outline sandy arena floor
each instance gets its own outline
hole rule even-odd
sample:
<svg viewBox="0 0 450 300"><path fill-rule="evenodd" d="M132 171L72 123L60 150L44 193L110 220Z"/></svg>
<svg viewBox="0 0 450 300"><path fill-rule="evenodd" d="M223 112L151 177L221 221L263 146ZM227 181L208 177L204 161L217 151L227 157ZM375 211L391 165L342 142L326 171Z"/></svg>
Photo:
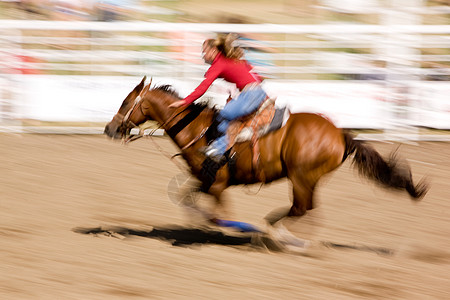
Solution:
<svg viewBox="0 0 450 300"><path fill-rule="evenodd" d="M401 145L399 154L410 162L415 180L427 175L431 182L431 190L421 203L412 203L406 194L384 190L359 177L348 161L337 171L322 181L317 194L317 208L301 221L290 226L297 235L311 239L313 244L304 254L278 253L250 246L248 236L229 231L212 228L204 232L194 229L185 212L167 198L167 186L171 178L180 173L179 169L157 149L151 141L143 139L126 146L109 140L103 136L56 136L1 134L0 139L0 240L0 299L450 299L450 143L422 143L418 145ZM232 219L260 225L264 216L277 207L289 205L288 182L284 180L262 188L257 195L258 186L232 188L227 191L228 207ZM375 147L385 156L397 148L396 144L376 143ZM168 138L155 138L158 144L172 154L177 151ZM92 234L100 228L109 232Z"/></svg>

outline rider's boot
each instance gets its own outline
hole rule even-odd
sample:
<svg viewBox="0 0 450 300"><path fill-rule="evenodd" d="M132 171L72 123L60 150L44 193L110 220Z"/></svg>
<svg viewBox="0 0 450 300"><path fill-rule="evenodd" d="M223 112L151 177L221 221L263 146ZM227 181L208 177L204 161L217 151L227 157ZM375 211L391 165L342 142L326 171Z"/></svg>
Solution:
<svg viewBox="0 0 450 300"><path fill-rule="evenodd" d="M220 155L220 158L214 158L207 156L205 160L203 161L200 176L201 181L202 179L202 185L200 189L203 192L207 193L209 189L216 179L216 175L219 169L227 163L230 150L228 150L224 155Z"/></svg>
<svg viewBox="0 0 450 300"><path fill-rule="evenodd" d="M209 146L204 148L200 150L206 157L215 162L219 164L220 164L223 159L225 159L224 155L219 152L219 150L212 145Z"/></svg>

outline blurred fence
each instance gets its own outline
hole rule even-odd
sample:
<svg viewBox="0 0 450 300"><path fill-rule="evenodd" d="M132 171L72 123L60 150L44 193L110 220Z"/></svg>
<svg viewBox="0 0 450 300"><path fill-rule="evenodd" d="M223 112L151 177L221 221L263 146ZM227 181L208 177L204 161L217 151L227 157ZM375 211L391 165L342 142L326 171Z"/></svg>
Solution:
<svg viewBox="0 0 450 300"><path fill-rule="evenodd" d="M246 50L246 57L266 78L266 87L269 93L277 96L280 104L289 104L293 111L313 111L327 114L338 126L354 128L373 128L389 130L393 128L422 126L450 130L450 104L448 98L450 91L450 25L313 25L156 23L136 22L66 22L1 20L0 25L0 112L1 124L21 125L24 119L59 122L104 122L110 119L123 99L143 75L155 77L160 83L172 83L184 97L200 82L207 67L200 58L200 50L203 40L219 33L235 32L241 35L239 42ZM208 94L221 104L231 87L219 81Z"/></svg>

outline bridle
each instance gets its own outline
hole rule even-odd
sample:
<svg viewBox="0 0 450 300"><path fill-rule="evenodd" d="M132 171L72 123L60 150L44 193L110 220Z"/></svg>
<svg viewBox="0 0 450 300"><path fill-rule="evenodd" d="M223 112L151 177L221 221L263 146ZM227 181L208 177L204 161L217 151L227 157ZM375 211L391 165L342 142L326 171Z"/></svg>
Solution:
<svg viewBox="0 0 450 300"><path fill-rule="evenodd" d="M130 137L127 137L127 132L133 128L138 127L135 123L130 120L130 116L134 111L136 107L140 108L141 113L143 113L141 105L140 106L142 97L138 96L135 100L133 104L127 112L123 115L119 113L115 115L122 119L121 124L119 128L122 128L122 131L123 135L122 140L124 143L128 143L130 141ZM142 134L140 129L140 131L138 136L144 135Z"/></svg>
<svg viewBox="0 0 450 300"><path fill-rule="evenodd" d="M125 133L130 129L138 127L135 123L130 120L130 117L133 113L135 109L139 108L141 114L145 116L145 114L142 109L142 97L138 96L135 101L131 108L129 109L125 115L117 114L118 115L123 116L122 119L121 126L125 129L123 129ZM154 132L155 132L159 129L163 128L165 129L169 123L173 121L173 120L187 109L187 107L185 107L178 111L177 111L167 120L151 131L149 135L152 136ZM144 136L144 130L140 128L139 130L139 134L135 135L131 135L128 137L126 137L126 133L122 139L125 144L136 140Z"/></svg>
<svg viewBox="0 0 450 300"><path fill-rule="evenodd" d="M152 82L152 78L151 77L149 84L142 89L140 93L135 99L133 104L129 110L123 115L119 113L117 113L118 117L122 117L121 126L119 127L123 128L123 134L122 141L126 144L132 141L140 138L143 137L143 130L141 129L139 130L139 134L135 136L131 136L127 137L127 131L132 129L138 127L135 123L129 120L136 107L139 107L140 111L142 115L145 115L142 109L142 100L148 91L150 87Z"/></svg>
<svg viewBox="0 0 450 300"><path fill-rule="evenodd" d="M182 154L186 150L203 138L210 127L210 126L203 129L200 134L184 146L181 148L181 152L174 155L172 155L159 146L157 142L153 139L153 135L157 130L163 128L170 136L175 136L195 119L203 110L207 106L193 109L192 106L187 106L176 110L174 112L167 120L161 123L148 134L157 149L164 155L175 163L179 169L185 172L185 168L174 160L174 158ZM142 106L145 96L149 89L148 87L136 98L133 104L124 115L119 113L115 116L120 120L121 118L122 137L122 141L125 145L140 138L144 137L144 128L139 128L139 134L135 135L127 135L127 131L139 126L129 119L138 108L140 112L144 117L145 115ZM175 122L173 121L186 111L189 110L185 115ZM175 123L171 125L172 121Z"/></svg>
<svg viewBox="0 0 450 300"><path fill-rule="evenodd" d="M130 120L131 115L132 116L136 109L139 109L141 114L145 117L145 114L142 108L142 101L149 90L150 84L144 88L144 89L136 98L133 104L130 108L124 115L117 113L117 117L121 118L121 126L123 134L122 141L125 145L140 138L144 137L144 129L140 127L138 135L131 135L127 136L127 131L139 126ZM190 107L187 106L175 111L167 120L160 124L149 133L150 138L159 129L163 128L170 136L175 136L195 119L203 111L204 107L199 109L192 109L183 117L171 126L169 126L172 122ZM182 152L193 145L205 136L209 128L209 126L201 130L203 131L191 141L181 148ZM181 154L175 154L172 158L176 156Z"/></svg>

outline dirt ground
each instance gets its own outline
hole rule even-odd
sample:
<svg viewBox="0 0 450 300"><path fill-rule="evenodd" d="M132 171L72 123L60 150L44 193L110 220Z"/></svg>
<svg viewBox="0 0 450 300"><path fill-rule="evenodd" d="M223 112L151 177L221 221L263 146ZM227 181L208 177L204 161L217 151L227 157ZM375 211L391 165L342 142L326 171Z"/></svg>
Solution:
<svg viewBox="0 0 450 300"><path fill-rule="evenodd" d="M348 162L321 182L317 195L317 208L301 221L289 225L296 235L311 239L313 245L303 254L272 252L251 245L249 236L215 228L196 229L187 214L167 197L167 186L172 177L182 172L147 139L142 139L127 146L109 140L103 136L34 135L2 134L0 138L0 262L0 299L450 299L450 143L403 144L399 149L399 154L410 162L415 180L428 175L432 188L421 203L413 203L406 194L381 189L358 175ZM228 209L232 219L261 225L264 216L277 207L289 205L288 182L282 180L258 190L258 186L232 188L227 191ZM159 146L172 154L177 151L169 139L160 137L155 139ZM399 145L374 143L375 148L386 156Z"/></svg>

